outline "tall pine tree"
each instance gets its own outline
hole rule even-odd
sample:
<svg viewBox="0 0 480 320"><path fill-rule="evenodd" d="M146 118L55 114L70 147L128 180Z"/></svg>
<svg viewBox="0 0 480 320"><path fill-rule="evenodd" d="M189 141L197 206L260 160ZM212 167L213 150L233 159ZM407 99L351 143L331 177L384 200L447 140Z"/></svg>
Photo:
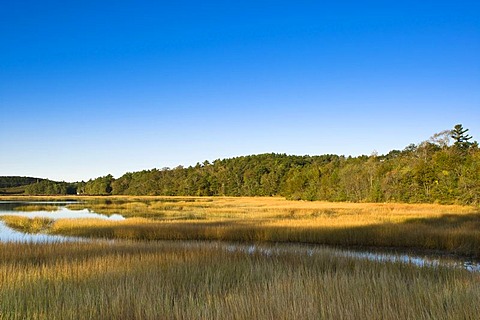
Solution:
<svg viewBox="0 0 480 320"><path fill-rule="evenodd" d="M457 124L451 132L451 137L454 141L454 145L459 148L462 149L468 149L473 143L469 141L469 140L473 137L465 133L469 131L469 129L464 129L462 125L461 124Z"/></svg>

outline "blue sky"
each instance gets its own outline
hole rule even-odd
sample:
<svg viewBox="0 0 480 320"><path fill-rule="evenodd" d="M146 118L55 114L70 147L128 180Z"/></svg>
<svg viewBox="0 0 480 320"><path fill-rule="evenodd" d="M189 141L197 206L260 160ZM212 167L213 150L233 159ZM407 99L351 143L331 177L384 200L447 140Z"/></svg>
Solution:
<svg viewBox="0 0 480 320"><path fill-rule="evenodd" d="M352 155L383 153L425 140L435 133L462 123L480 141L480 8L478 1L285 1L19 1L0 3L0 175L34 176L69 181L86 180L110 173L117 177L128 171L186 165L235 156L270 152L317 155L330 153Z"/></svg>

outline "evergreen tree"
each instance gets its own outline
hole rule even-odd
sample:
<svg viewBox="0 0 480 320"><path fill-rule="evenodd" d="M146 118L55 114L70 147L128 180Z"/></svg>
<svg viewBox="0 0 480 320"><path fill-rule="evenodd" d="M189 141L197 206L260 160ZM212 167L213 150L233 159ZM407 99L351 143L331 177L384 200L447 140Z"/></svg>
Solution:
<svg viewBox="0 0 480 320"><path fill-rule="evenodd" d="M463 149L468 149L473 143L469 141L469 140L473 137L465 133L469 131L469 129L464 129L462 125L461 124L457 124L451 132L451 137L454 141L454 145L458 148Z"/></svg>

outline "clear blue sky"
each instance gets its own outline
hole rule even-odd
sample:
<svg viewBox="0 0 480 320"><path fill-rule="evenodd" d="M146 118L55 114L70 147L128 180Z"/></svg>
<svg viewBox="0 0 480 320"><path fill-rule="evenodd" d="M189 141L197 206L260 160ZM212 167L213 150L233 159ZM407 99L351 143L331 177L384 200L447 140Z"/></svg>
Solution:
<svg viewBox="0 0 480 320"><path fill-rule="evenodd" d="M349 155L369 154L375 150L381 154L426 140L435 133L461 123L480 141L480 3L476 1L141 1L3 1L0 7L0 175L34 176L69 181L86 180L110 173L117 177L128 171L186 165L235 156L270 152L314 155L331 153Z"/></svg>

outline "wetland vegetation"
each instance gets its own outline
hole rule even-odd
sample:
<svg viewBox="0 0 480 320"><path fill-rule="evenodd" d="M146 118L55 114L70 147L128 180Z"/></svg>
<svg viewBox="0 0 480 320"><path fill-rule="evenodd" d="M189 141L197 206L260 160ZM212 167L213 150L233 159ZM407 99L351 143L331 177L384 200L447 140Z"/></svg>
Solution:
<svg viewBox="0 0 480 320"><path fill-rule="evenodd" d="M303 247L266 255L259 250L252 253L239 250L228 250L226 246L171 242L143 242L117 241L106 242L34 244L30 243L9 243L0 245L0 318L7 319L258 319L474 319L480 311L480 275L463 270L440 268L423 268L404 264L367 261L337 256L330 250L318 249L307 255Z"/></svg>
<svg viewBox="0 0 480 320"><path fill-rule="evenodd" d="M473 319L480 310L480 273L441 266L423 266L391 260L371 261L315 244L329 244L345 246L392 247L414 250L431 249L460 254L478 256L480 219L476 207L455 205L421 204L371 204L292 201L280 198L174 197L77 197L81 202L66 202L72 213L86 209L106 215L123 214L127 219L120 221L93 219L48 219L13 216L18 211L12 210L12 216L2 216L3 222L19 231L88 237L93 241L38 243L0 242L0 319L120 319L211 319L220 318L243 319L356 319L360 318L407 319ZM204 242L200 240L233 241L238 244L256 242L258 250L243 250L224 242ZM28 200L68 200L60 197L37 198ZM312 243L314 247L306 247L295 242ZM272 245L282 250L270 250Z"/></svg>
<svg viewBox="0 0 480 320"><path fill-rule="evenodd" d="M70 183L23 177L0 177L0 193L9 194L22 190L26 194L43 194L43 196L1 196L7 201L8 210L0 212L0 229L23 234L35 234L39 242L0 241L0 319L223 319L475 319L480 311L480 273L477 263L464 270L440 264L402 263L402 258L378 258L374 250L393 250L416 254L431 253L480 259L480 151L476 142L470 142L465 129L458 125L457 131L445 131L433 136L429 141L381 156L348 157L329 155L309 157L268 154L205 162L194 167L143 171L126 174L116 180L110 175L84 182ZM371 250L364 253L346 253L345 248ZM75 194L82 194L47 198L47 194ZM241 248L254 243L256 250ZM452 146L448 142L449 136L456 141Z"/></svg>
<svg viewBox="0 0 480 320"><path fill-rule="evenodd" d="M11 177L0 177L0 193L14 193L20 183L31 183L23 187L23 192L28 195L47 195L70 194L97 195L128 195L145 196L149 195L178 196L280 196L295 200L307 200L363 202L439 203L448 204L480 204L480 150L476 141L472 141L466 130L460 124L451 130L445 130L418 144L411 144L402 150L393 150L384 155L373 154L354 157L347 157L340 155L301 156L271 153L238 157L227 159L218 159L212 162L205 161L194 166L156 169L125 173L122 177L115 178L109 174L84 182L66 183L40 179L35 183L33 178Z"/></svg>
<svg viewBox="0 0 480 320"><path fill-rule="evenodd" d="M292 201L281 198L263 197L112 197L105 198L93 197L80 197L85 201L66 205L72 210L83 210L87 207L90 211L109 216L118 214L128 219L122 221L91 219L59 219L50 224L45 231L52 234L96 238L142 240L216 240L246 242L268 242L303 243L357 247L385 247L409 250L434 250L467 256L480 257L480 214L477 206L426 204L379 204L339 203L300 201Z"/></svg>

